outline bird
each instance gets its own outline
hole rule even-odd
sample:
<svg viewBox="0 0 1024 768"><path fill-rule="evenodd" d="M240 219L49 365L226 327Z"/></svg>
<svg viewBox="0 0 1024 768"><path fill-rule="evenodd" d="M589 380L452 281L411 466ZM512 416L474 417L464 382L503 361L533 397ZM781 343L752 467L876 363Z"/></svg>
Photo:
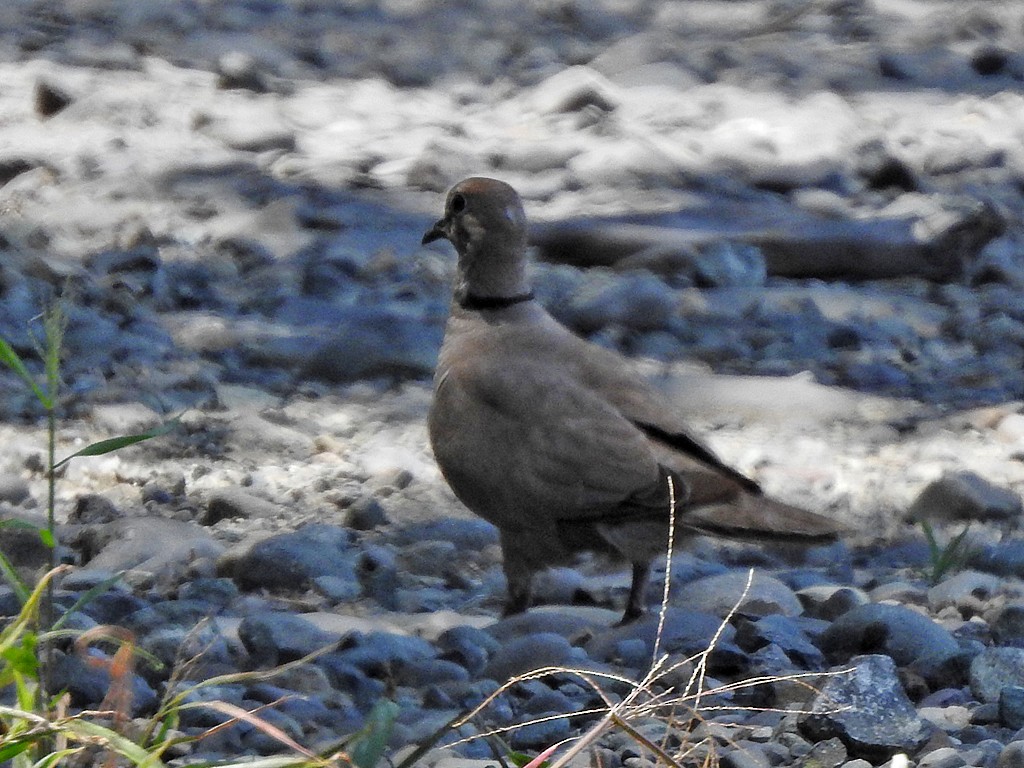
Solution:
<svg viewBox="0 0 1024 768"><path fill-rule="evenodd" d="M530 608L534 575L547 568L571 562L579 552L593 552L632 564L632 581L620 624L630 623L647 613L645 597L654 558L666 553L670 518L680 540L698 533L758 541L774 540L815 544L834 541L844 529L828 517L769 498L758 483L722 461L679 417L674 403L635 371L627 358L575 335L551 316L533 294L528 275L528 223L520 197L512 186L495 178L471 177L456 183L447 194L443 216L422 236L422 245L446 238L457 252L455 285L435 372L427 425L430 445L443 478L466 508L498 528L507 593L502 615L513 616Z"/></svg>

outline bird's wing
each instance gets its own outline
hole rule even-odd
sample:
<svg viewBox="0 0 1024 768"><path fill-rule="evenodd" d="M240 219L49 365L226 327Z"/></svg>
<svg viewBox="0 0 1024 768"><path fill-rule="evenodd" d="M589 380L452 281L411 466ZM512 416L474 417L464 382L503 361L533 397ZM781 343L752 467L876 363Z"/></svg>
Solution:
<svg viewBox="0 0 1024 768"><path fill-rule="evenodd" d="M580 378L591 388L615 406L624 417L630 421L652 441L673 451L678 459L676 469L709 473L718 477L734 490L738 488L759 495L761 490L758 484L721 460L711 448L693 433L678 414L678 408L647 381L633 370L630 362L616 353L580 340L580 353L575 357L583 363Z"/></svg>
<svg viewBox="0 0 1024 768"><path fill-rule="evenodd" d="M601 516L659 481L658 463L644 434L600 395L577 381L565 366L553 365L541 355L531 355L525 347L522 354L508 355L506 349L479 350L447 368L438 381L429 422L433 447L443 474L466 505L501 526L517 522L494 517L537 514L550 519L587 519Z"/></svg>

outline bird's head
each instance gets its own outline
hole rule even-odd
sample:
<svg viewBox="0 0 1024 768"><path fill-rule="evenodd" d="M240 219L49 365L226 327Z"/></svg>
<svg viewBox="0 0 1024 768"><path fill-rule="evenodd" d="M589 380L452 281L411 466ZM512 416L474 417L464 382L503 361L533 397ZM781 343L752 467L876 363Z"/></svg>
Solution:
<svg viewBox="0 0 1024 768"><path fill-rule="evenodd" d="M426 244L443 238L449 240L455 247L460 256L477 253L486 248L525 248L527 222L521 201L515 190L508 184L499 180L481 177L472 177L461 181L451 188L447 196L444 215L423 236L422 243Z"/></svg>
<svg viewBox="0 0 1024 768"><path fill-rule="evenodd" d="M455 298L466 306L467 297L490 297L494 298L531 296L526 271L527 222L521 201L515 190L505 182L484 177L472 177L459 182L448 193L443 217L426 232L421 241L425 244L444 238L453 244L458 254L458 277Z"/></svg>

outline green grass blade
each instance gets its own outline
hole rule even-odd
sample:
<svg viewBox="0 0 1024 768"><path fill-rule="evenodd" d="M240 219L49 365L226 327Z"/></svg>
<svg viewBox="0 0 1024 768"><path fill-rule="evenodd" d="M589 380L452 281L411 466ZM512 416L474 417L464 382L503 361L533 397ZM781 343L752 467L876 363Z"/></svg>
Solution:
<svg viewBox="0 0 1024 768"><path fill-rule="evenodd" d="M103 440L93 443L55 463L54 470L58 469L76 457L95 456L104 454L154 438L168 434L179 426L181 418L175 418L144 432L116 437Z"/></svg>
<svg viewBox="0 0 1024 768"><path fill-rule="evenodd" d="M387 699L381 699L374 706L369 714L366 724L353 741L349 749L349 754L354 764L360 768L375 768L387 747L399 709L397 704Z"/></svg>
<svg viewBox="0 0 1024 768"><path fill-rule="evenodd" d="M70 608L62 614L60 618L53 624L52 631L57 631L63 628L64 624L67 622L71 615L95 599L97 596L106 592L115 584L123 578L123 572L119 572L95 585L82 594Z"/></svg>
<svg viewBox="0 0 1024 768"><path fill-rule="evenodd" d="M82 751L82 747L75 747L56 751L49 754L34 764L32 768L53 768L59 765L70 765L70 761L64 762L71 756L78 754Z"/></svg>
<svg viewBox="0 0 1024 768"><path fill-rule="evenodd" d="M146 765L155 768L163 768L165 764L158 758L154 760L154 756L146 750L127 738L108 728L88 720L75 718L63 723L62 728L86 740L93 740L98 739L111 749L137 765Z"/></svg>
<svg viewBox="0 0 1024 768"><path fill-rule="evenodd" d="M42 739L47 737L49 733L37 729L33 731L28 731L20 733L6 733L0 743L0 763L7 761L31 748Z"/></svg>
<svg viewBox="0 0 1024 768"><path fill-rule="evenodd" d="M53 407L53 402L38 384L13 348L4 339L0 338L0 362L4 363L20 377L31 389L42 405L48 410Z"/></svg>
<svg viewBox="0 0 1024 768"><path fill-rule="evenodd" d="M27 584L19 575L8 558L0 551L0 573L11 588L19 600L19 604L23 605L28 601L30 594L30 590Z"/></svg>

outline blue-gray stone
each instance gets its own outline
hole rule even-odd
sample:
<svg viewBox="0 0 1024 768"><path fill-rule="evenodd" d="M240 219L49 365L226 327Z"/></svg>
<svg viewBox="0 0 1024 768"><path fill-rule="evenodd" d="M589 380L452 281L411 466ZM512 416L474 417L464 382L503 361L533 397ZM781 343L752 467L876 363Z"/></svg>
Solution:
<svg viewBox="0 0 1024 768"><path fill-rule="evenodd" d="M851 756L882 762L898 752L913 753L927 741L933 728L918 715L899 682L895 663L890 656L876 655L857 656L849 661L850 672L833 671L811 703L810 714L802 716L798 722L799 731L814 742L836 737L842 740Z"/></svg>
<svg viewBox="0 0 1024 768"><path fill-rule="evenodd" d="M355 566L356 554L350 550L351 534L347 529L323 524L307 525L296 531L278 535L259 542L236 560L233 577L242 589L304 589L317 577L332 576L358 584Z"/></svg>
<svg viewBox="0 0 1024 768"><path fill-rule="evenodd" d="M752 652L768 644L773 644L779 647L794 664L802 669L813 670L822 669L825 665L824 656L791 618L776 614L762 617L756 621L743 620L737 622L736 645L748 652Z"/></svg>
<svg viewBox="0 0 1024 768"><path fill-rule="evenodd" d="M142 649L156 657L165 666L161 674L166 678L169 670L188 662L194 673L194 665L200 665L204 671L203 678L218 673L226 673L233 670L236 659L226 638L218 633L211 624L199 629L170 626L153 630L140 639L139 644Z"/></svg>
<svg viewBox="0 0 1024 768"><path fill-rule="evenodd" d="M998 645L1024 648L1024 604L1012 603L1004 607L990 624L993 638Z"/></svg>
<svg viewBox="0 0 1024 768"><path fill-rule="evenodd" d="M219 701L238 706L242 706L245 692L245 686L238 684L222 684L218 685L205 685L192 688L184 695L183 703L190 704ZM224 723L232 719L230 715L220 710L211 707L197 706L182 707L179 711L180 723L183 728L196 728L207 729Z"/></svg>
<svg viewBox="0 0 1024 768"><path fill-rule="evenodd" d="M271 666L301 658L315 651L337 642L337 636L322 630L309 621L298 615L281 612L274 612L243 617L238 628L239 637L255 663L260 666Z"/></svg>
<svg viewBox="0 0 1024 768"><path fill-rule="evenodd" d="M239 595L238 588L233 581L227 578L196 578L182 584L179 590L179 599L192 599L207 602L222 609L230 606Z"/></svg>
<svg viewBox="0 0 1024 768"><path fill-rule="evenodd" d="M118 589L112 589L96 596L83 605L81 611L101 624L122 624L127 617L142 609L148 607L147 601L128 592Z"/></svg>
<svg viewBox="0 0 1024 768"><path fill-rule="evenodd" d="M483 676L500 682L504 682L518 675L543 667L565 665L572 656L572 646L563 636L553 633L541 633L514 639L504 644L492 657L482 672Z"/></svg>
<svg viewBox="0 0 1024 768"><path fill-rule="evenodd" d="M495 638L483 630L469 625L460 625L451 628L442 633L437 640L437 645L441 651L441 657L455 662L466 668L473 675L477 675L482 671L488 660L501 646Z"/></svg>
<svg viewBox="0 0 1024 768"><path fill-rule="evenodd" d="M373 679L339 652L331 652L317 658L313 663L325 671L332 686L337 690L349 695L359 710L367 713L372 707L385 693L385 681Z"/></svg>
<svg viewBox="0 0 1024 768"><path fill-rule="evenodd" d="M889 655L898 665L905 666L924 656L939 653L953 654L959 651L959 645L949 632L926 616L903 606L873 603L855 607L835 620L821 637L820 646L829 658L835 661L841 661L860 654L879 653Z"/></svg>
<svg viewBox="0 0 1024 768"><path fill-rule="evenodd" d="M469 681L469 674L465 668L454 662L433 658L431 659L418 659L399 665L395 677L397 684L421 688L433 683Z"/></svg>
<svg viewBox="0 0 1024 768"><path fill-rule="evenodd" d="M97 666L105 662L109 663L112 659L96 651L89 650L88 654L98 665L89 664L77 654L58 654L51 672L54 690L65 690L70 694L72 707L97 709L110 690L113 682L110 674L104 666ZM159 702L159 696L141 676L130 672L129 684L131 688L130 717L137 717L153 712Z"/></svg>
<svg viewBox="0 0 1024 768"><path fill-rule="evenodd" d="M398 569L394 552L387 547L376 545L369 545L359 556L356 567L358 578L364 593L387 610L394 610L398 609L397 594L399 582Z"/></svg>
<svg viewBox="0 0 1024 768"><path fill-rule="evenodd" d="M973 694L982 702L998 702L1001 691L1008 686L1024 686L1024 649L1012 647L991 647L983 650L972 660L970 668L970 687Z"/></svg>
<svg viewBox="0 0 1024 768"><path fill-rule="evenodd" d="M452 542L459 550L478 551L498 542L498 533L495 527L483 520L448 517L443 519L412 524L395 532L394 541L401 546L423 541L434 540Z"/></svg>
<svg viewBox="0 0 1024 768"><path fill-rule="evenodd" d="M999 717L1001 724L1008 728L1017 729L1024 728L1024 686L1016 685L1009 685L1001 689L999 697Z"/></svg>
<svg viewBox="0 0 1024 768"><path fill-rule="evenodd" d="M668 608L659 649L663 653L674 653L688 656L706 650L721 628L721 633L709 657L710 666L714 669L740 670L747 665L747 656L735 643L735 628L731 625L722 626L722 620L710 614L677 608ZM658 615L649 614L627 625L612 627L597 633L585 646L590 657L597 661L611 661L619 643L624 640L640 640L644 642L648 655L652 657L658 628Z"/></svg>
<svg viewBox="0 0 1024 768"><path fill-rule="evenodd" d="M568 717L560 717L524 725L511 732L509 739L512 747L518 750L528 749L532 750L541 749L558 743L568 738L571 733L570 723Z"/></svg>
<svg viewBox="0 0 1024 768"><path fill-rule="evenodd" d="M1009 539L998 543L988 545L971 554L968 561L970 566L980 570L993 573L1002 576L1011 576L1024 577L1024 540L1018 539Z"/></svg>
<svg viewBox="0 0 1024 768"><path fill-rule="evenodd" d="M202 620L217 613L216 607L205 601L190 599L181 599L148 604L123 619L123 624L141 634L164 628L168 625L190 628Z"/></svg>

